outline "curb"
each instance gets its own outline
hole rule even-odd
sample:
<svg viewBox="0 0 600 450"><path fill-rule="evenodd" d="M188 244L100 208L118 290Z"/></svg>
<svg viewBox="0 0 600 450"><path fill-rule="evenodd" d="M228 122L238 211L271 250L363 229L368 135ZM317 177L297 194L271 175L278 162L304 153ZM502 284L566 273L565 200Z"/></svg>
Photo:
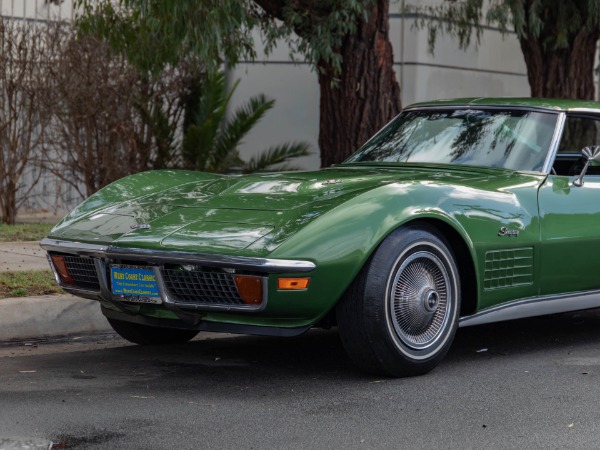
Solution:
<svg viewBox="0 0 600 450"><path fill-rule="evenodd" d="M0 342L20 341L29 339L62 336L73 334L113 331L101 312L99 302L92 300L83 299L70 295L46 295L44 296L9 298L0 300Z"/></svg>

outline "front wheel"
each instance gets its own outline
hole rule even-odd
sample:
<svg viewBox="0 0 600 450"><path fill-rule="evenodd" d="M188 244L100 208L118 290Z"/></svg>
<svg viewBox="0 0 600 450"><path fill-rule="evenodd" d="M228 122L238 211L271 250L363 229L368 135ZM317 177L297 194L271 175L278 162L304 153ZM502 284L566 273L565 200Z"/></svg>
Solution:
<svg viewBox="0 0 600 450"><path fill-rule="evenodd" d="M142 345L178 344L187 342L195 337L200 332L195 330L188 330L168 328L154 327L115 319L107 318L112 328L123 338L133 343Z"/></svg>
<svg viewBox="0 0 600 450"><path fill-rule="evenodd" d="M369 372L394 376L411 376L427 373L441 361L449 349L457 328L460 306L460 282L454 256L444 238L431 226L404 226L389 235L381 244L338 305L337 312L339 331L344 346L351 359L361 368Z"/></svg>

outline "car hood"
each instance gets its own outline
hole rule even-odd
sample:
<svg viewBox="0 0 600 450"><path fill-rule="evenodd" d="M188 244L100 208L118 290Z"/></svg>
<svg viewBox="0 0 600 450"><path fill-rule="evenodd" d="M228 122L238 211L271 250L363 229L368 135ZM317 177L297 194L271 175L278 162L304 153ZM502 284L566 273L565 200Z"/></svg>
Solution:
<svg viewBox="0 0 600 450"><path fill-rule="evenodd" d="M493 179L501 180L515 173L504 171L446 168L438 166L378 167L353 166L332 168L314 172L297 172L240 176L221 176L199 181L190 181L150 194L108 205L79 216L69 217L58 225L49 235L54 238L106 244L124 247L265 256L302 227L361 193L394 183L410 184L435 183L470 185L475 186L485 182L488 189Z"/></svg>

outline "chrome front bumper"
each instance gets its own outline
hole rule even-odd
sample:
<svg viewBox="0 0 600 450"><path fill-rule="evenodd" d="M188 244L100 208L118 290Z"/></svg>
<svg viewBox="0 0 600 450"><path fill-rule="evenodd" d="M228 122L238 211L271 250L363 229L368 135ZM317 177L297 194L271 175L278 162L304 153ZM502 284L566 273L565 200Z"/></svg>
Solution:
<svg viewBox="0 0 600 450"><path fill-rule="evenodd" d="M311 261L289 260L202 254L190 252L168 251L158 251L145 249L125 248L44 238L39 245L49 253L48 258L57 282L65 291L81 297L109 302L124 313L132 315L137 314L137 308L118 300L112 293L108 282L107 269L111 261L127 260L151 265L155 275L163 306L171 311L182 320L188 323L195 323L199 321L199 314L190 311L204 312L217 311L257 312L265 309L268 298L267 275L273 273L303 273L312 271L316 266ZM266 274L263 278L263 301L259 306L241 305L213 305L213 304L181 302L171 296L165 286L161 265L168 264L182 264L199 265L214 268L222 268L251 271ZM50 258L51 253L74 255L93 259L100 290L93 290L67 285L62 282Z"/></svg>

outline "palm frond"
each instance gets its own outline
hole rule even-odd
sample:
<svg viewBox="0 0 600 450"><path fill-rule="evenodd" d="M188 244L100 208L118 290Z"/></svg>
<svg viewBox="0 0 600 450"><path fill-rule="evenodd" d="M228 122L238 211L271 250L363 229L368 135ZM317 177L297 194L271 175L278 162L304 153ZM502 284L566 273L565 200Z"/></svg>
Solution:
<svg viewBox="0 0 600 450"><path fill-rule="evenodd" d="M198 105L198 109L195 118L195 123L198 124L210 119L214 120L214 123L218 126L222 123L225 118L228 103L239 82L235 83L231 91L227 93L226 80L223 72L218 72L207 75L203 89L203 94Z"/></svg>
<svg viewBox="0 0 600 450"><path fill-rule="evenodd" d="M244 173L266 170L278 164L282 170L291 169L286 163L290 158L309 155L309 145L305 143L289 143L273 147L247 162L241 160L238 148L243 139L274 105L275 101L262 94L253 97L236 109L228 120L226 119L228 105L239 83L239 79L228 91L225 75L221 72L207 75L201 86L201 92L192 92L190 96L190 113L186 115L182 143L182 155L185 168L214 172L226 173L234 167L241 168Z"/></svg>
<svg viewBox="0 0 600 450"><path fill-rule="evenodd" d="M174 139L175 131L174 127L170 122L167 114L160 105L155 105L152 111L152 126L156 143L157 153L154 165L154 169L160 169L168 167L171 160L174 146Z"/></svg>
<svg viewBox="0 0 600 450"><path fill-rule="evenodd" d="M201 124L189 126L183 139L182 146L182 152L185 164L184 168L189 170L210 171L211 167L211 153L213 148L212 144L214 139L212 124Z"/></svg>
<svg viewBox="0 0 600 450"><path fill-rule="evenodd" d="M230 120L226 122L222 128L215 145L215 155L218 160L222 159L224 160L228 159L227 155L231 153L237 153L237 148L241 141L256 124L260 121L267 111L271 109L274 104L274 100L267 98L265 95L261 94L251 98L234 112Z"/></svg>
<svg viewBox="0 0 600 450"><path fill-rule="evenodd" d="M243 166L243 173L252 173L269 169L274 170L295 170L291 166L283 165L276 167L272 167L278 164L282 164L293 158L310 155L310 144L303 142L291 142L271 147L252 158Z"/></svg>
<svg viewBox="0 0 600 450"><path fill-rule="evenodd" d="M186 168L198 170L213 171L220 165L215 152L221 125L225 119L228 103L238 83L235 84L231 92L227 93L225 77L222 72L208 74L202 87L203 91L196 106L196 110L188 121L183 140L182 152Z"/></svg>

